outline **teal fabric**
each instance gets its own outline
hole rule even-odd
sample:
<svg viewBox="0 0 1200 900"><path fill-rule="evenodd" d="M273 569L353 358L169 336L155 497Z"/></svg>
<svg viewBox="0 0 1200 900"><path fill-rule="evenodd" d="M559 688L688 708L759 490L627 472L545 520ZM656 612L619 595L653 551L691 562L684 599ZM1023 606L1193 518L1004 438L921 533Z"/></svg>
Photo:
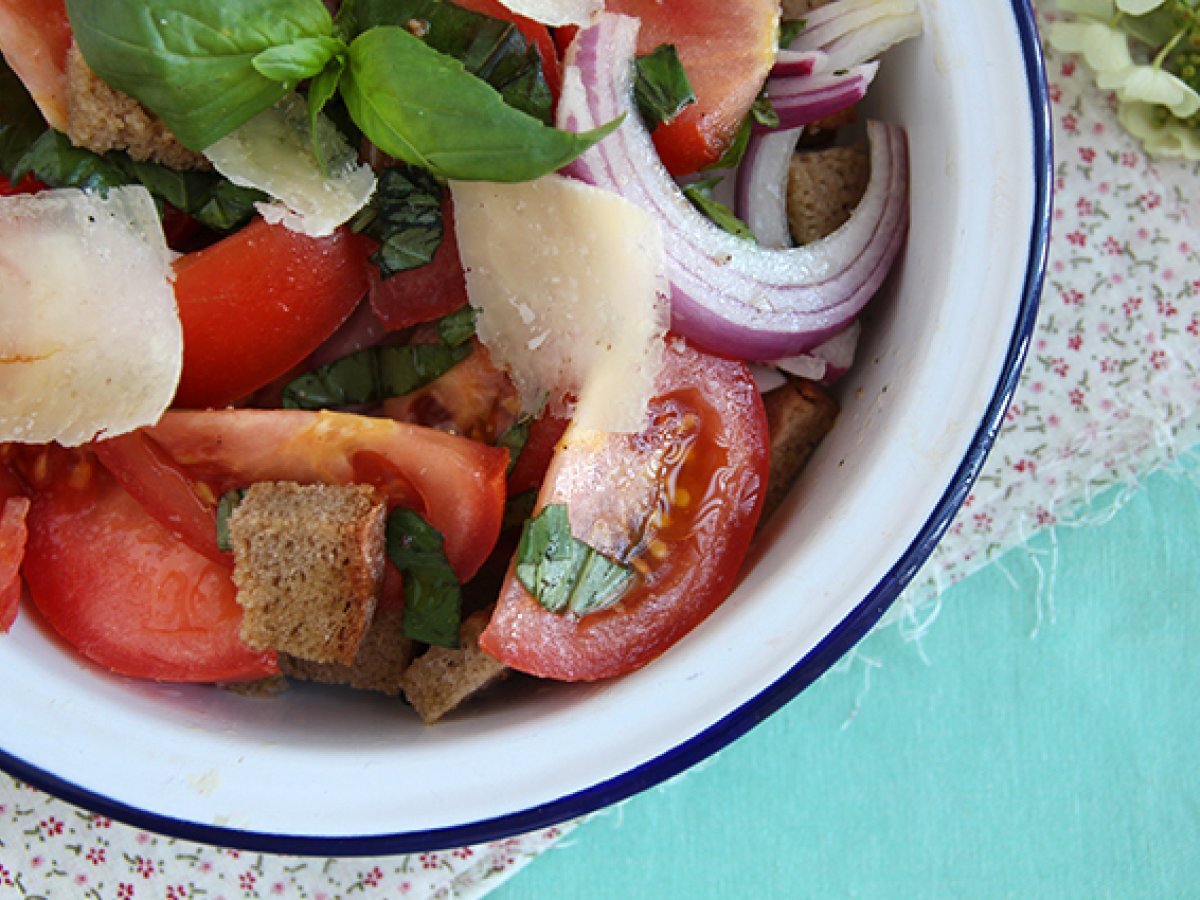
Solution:
<svg viewBox="0 0 1200 900"><path fill-rule="evenodd" d="M947 592L940 617L917 649L890 630L871 636L861 649L879 668L858 661L849 671L830 675L704 767L590 821L493 893L498 900L588 898L896 897L905 898L1147 898L1200 896L1200 653L1200 551L1196 539L1200 497L1191 482L1159 474L1106 524L1038 534L1033 555L1019 549Z"/></svg>

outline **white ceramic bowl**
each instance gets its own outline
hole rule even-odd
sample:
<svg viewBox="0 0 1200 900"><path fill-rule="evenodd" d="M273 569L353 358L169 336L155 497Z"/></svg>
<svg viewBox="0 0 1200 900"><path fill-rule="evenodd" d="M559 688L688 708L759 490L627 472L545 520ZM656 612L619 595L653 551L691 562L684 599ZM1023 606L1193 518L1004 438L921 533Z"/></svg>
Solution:
<svg viewBox="0 0 1200 900"><path fill-rule="evenodd" d="M659 661L629 676L599 685L527 687L426 729L397 701L306 685L273 700L252 700L211 689L137 683L102 673L62 648L26 613L0 647L0 765L19 777L85 807L161 832L205 842L282 852L348 855L438 848L516 833L596 809L659 782L727 744L807 686L874 623L922 563L965 496L999 425L1033 325L1049 223L1050 157L1047 98L1028 0L923 0L926 34L887 55L871 100L880 115L906 124L911 141L913 209L910 242L888 299L874 306L858 366L843 384L844 413L757 551L757 562L732 599Z"/></svg>

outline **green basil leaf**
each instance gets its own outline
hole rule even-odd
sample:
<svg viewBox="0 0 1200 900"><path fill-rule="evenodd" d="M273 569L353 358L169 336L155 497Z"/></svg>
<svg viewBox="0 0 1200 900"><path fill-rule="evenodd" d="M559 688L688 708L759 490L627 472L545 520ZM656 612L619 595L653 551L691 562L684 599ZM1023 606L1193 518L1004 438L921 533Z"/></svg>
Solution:
<svg viewBox="0 0 1200 900"><path fill-rule="evenodd" d="M508 104L548 124L553 123L553 96L545 79L541 57L536 47L524 37L513 23L468 10L444 0L360 0L346 16L353 18L356 28L363 30L381 26L397 26L413 32L431 48L460 60L468 71L492 85Z"/></svg>
<svg viewBox="0 0 1200 900"><path fill-rule="evenodd" d="M683 189L684 194L700 212L724 230L740 238L752 241L756 239L749 227L726 206L713 198L712 189L723 179L719 176L714 176L686 185Z"/></svg>
<svg viewBox="0 0 1200 900"><path fill-rule="evenodd" d="M255 203L269 199L265 193L251 188L237 186L216 172L187 171L181 172L156 163L129 160L123 162L133 179L147 187L153 195L186 213L207 227L220 232L229 232L246 223L255 213Z"/></svg>
<svg viewBox="0 0 1200 900"><path fill-rule="evenodd" d="M747 115L735 135L734 139L718 161L704 168L706 170L720 170L736 168L740 163L748 147L752 131L752 117Z"/></svg>
<svg viewBox="0 0 1200 900"><path fill-rule="evenodd" d="M750 110L750 116L759 124L769 128L778 128L781 120L764 91L755 101Z"/></svg>
<svg viewBox="0 0 1200 900"><path fill-rule="evenodd" d="M257 71L252 60L272 48L290 45L306 38L330 37L334 24L322 0L66 0L73 35L90 67L107 83L137 99L157 115L186 147L199 152L278 101L289 88Z"/></svg>
<svg viewBox="0 0 1200 900"><path fill-rule="evenodd" d="M231 552L233 548L230 527L230 516L243 499L246 492L245 489L234 489L226 492L219 498L216 513L217 541L218 549L224 552Z"/></svg>
<svg viewBox="0 0 1200 900"><path fill-rule="evenodd" d="M632 569L606 557L572 535L566 504L551 504L527 522L520 539L515 559L515 573L522 584L543 607L552 612L567 612L579 616L606 608L617 602L633 583L635 576Z"/></svg>
<svg viewBox="0 0 1200 900"><path fill-rule="evenodd" d="M386 530L388 557L403 576L405 601L403 631L407 638L425 643L449 647L458 647L461 618L461 587L444 553L442 534L411 510L398 508L389 515Z"/></svg>
<svg viewBox="0 0 1200 900"><path fill-rule="evenodd" d="M83 148L75 147L65 135L53 130L46 130L14 165L11 176L15 182L29 174L53 188L77 187L106 195L109 189L131 183L132 179L124 167L116 161L119 157L115 154L102 156Z"/></svg>
<svg viewBox="0 0 1200 900"><path fill-rule="evenodd" d="M526 414L521 416L497 438L496 445L507 449L510 457L506 474L511 474L529 438L530 429L533 421L533 416Z"/></svg>
<svg viewBox="0 0 1200 900"><path fill-rule="evenodd" d="M440 338L445 345L456 347L465 344L475 335L478 310L469 305L464 305L459 309L442 317L438 322L438 330Z"/></svg>
<svg viewBox="0 0 1200 900"><path fill-rule="evenodd" d="M143 184L157 200L166 202L196 219L207 227L224 232L231 231L249 220L255 211L253 203L267 199L264 193L235 185L215 172L180 172L159 164L132 160L126 153L114 151L102 156L73 144L64 134L47 129L17 162L12 171L15 179L30 173L50 187L59 188L75 187L105 194L112 187L129 184Z"/></svg>
<svg viewBox="0 0 1200 900"><path fill-rule="evenodd" d="M0 57L0 173L10 175L20 159L47 128L40 112L22 83Z"/></svg>
<svg viewBox="0 0 1200 900"><path fill-rule="evenodd" d="M306 101L312 147L322 174L329 176L328 164L322 145L319 128L320 115L336 94L345 63L345 55L339 55L330 59L326 65L310 82Z"/></svg>
<svg viewBox="0 0 1200 900"><path fill-rule="evenodd" d="M379 173L375 192L369 204L357 214L351 225L354 230L366 234L380 242L380 248L371 258L385 279L397 273L425 265L431 261L442 240L444 229L442 213L443 188L429 173L419 169L388 168Z"/></svg>
<svg viewBox="0 0 1200 900"><path fill-rule="evenodd" d="M696 96L674 46L670 44L662 44L650 53L637 57L634 97L647 128L653 130L657 125L673 121L685 107L696 101Z"/></svg>
<svg viewBox="0 0 1200 900"><path fill-rule="evenodd" d="M784 49L789 48L792 42L803 32L806 27L806 20L800 19L798 20L783 20L780 24L780 30L778 46Z"/></svg>
<svg viewBox="0 0 1200 900"><path fill-rule="evenodd" d="M375 27L358 36L350 46L349 64L339 87L350 114L366 136L383 152L446 178L508 182L531 180L559 169L619 126L619 118L590 132L578 134L552 128L508 105L490 85L468 73L460 62L435 51L401 27Z"/></svg>
<svg viewBox="0 0 1200 900"><path fill-rule="evenodd" d="M348 355L293 380L282 391L282 406L291 409L323 409L377 403L391 397L402 396L427 386L471 354L474 346L468 340L455 344L446 341L442 331L442 343L371 347ZM455 321L460 311L438 320L439 330L447 320L452 320L448 328L452 334L462 328Z"/></svg>
<svg viewBox="0 0 1200 900"><path fill-rule="evenodd" d="M331 60L346 50L346 45L334 36L300 38L288 44L271 47L252 58L251 63L255 70L265 77L292 87L302 80L314 77L323 71Z"/></svg>

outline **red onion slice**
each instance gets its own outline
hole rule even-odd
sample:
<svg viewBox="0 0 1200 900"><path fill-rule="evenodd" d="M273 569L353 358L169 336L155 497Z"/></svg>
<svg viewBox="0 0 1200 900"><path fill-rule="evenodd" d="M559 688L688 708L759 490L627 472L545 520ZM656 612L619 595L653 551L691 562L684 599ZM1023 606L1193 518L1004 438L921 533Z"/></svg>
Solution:
<svg viewBox="0 0 1200 900"><path fill-rule="evenodd" d="M876 57L893 45L921 33L923 23L916 0L836 0L809 13L805 18L806 26L788 47L789 51L824 51L828 56L828 64L833 70L848 68Z"/></svg>
<svg viewBox="0 0 1200 900"><path fill-rule="evenodd" d="M819 50L801 50L781 49L777 51L775 63L770 73L770 77L788 77L810 75L817 71L831 71L826 54Z"/></svg>
<svg viewBox="0 0 1200 900"><path fill-rule="evenodd" d="M799 248L783 250L763 248L724 232L705 218L687 200L661 164L632 100L633 68L638 20L604 13L593 27L580 31L568 52L558 116L558 127L580 131L624 114L623 126L569 165L565 173L616 192L659 217L664 229L667 273L671 283L672 329L710 351L744 359L771 359L795 355L820 344L847 325L881 284L904 241L908 225L908 165L906 136L898 126L873 121L866 124L871 150L871 178L863 198L851 219L827 238Z"/></svg>
<svg viewBox="0 0 1200 900"><path fill-rule="evenodd" d="M878 69L878 63L871 62L837 73L822 73L811 75L769 79L766 85L766 93L779 118L781 128L796 128L835 114L859 102L864 96ZM753 129L758 133L775 130L756 122Z"/></svg>
<svg viewBox="0 0 1200 900"><path fill-rule="evenodd" d="M748 226L761 247L774 248L787 248L793 245L788 221L786 199L790 162L804 128L795 128L752 134L736 174L735 214Z"/></svg>

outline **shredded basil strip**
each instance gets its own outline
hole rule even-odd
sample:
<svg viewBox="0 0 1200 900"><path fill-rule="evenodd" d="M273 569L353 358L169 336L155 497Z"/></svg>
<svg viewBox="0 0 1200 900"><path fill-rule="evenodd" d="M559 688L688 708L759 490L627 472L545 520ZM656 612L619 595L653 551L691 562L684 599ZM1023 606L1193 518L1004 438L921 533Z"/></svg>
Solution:
<svg viewBox="0 0 1200 900"><path fill-rule="evenodd" d="M466 343L475 336L478 310L470 305L465 305L457 310L442 317L437 323L437 327L440 339L445 344L452 347L457 347Z"/></svg>
<svg viewBox="0 0 1200 900"><path fill-rule="evenodd" d="M429 173L417 168L388 168L379 173L375 192L369 204L357 214L351 224L353 230L364 233L380 242L380 249L370 257L385 279L397 273L425 265L431 261L443 238L444 228L442 212L443 188Z"/></svg>
<svg viewBox="0 0 1200 900"><path fill-rule="evenodd" d="M499 92L507 104L549 124L553 123L553 96L546 81L541 58L535 46L525 38L513 23L468 10L444 0L359 0L352 4L343 3L344 17L339 14L339 22L352 21L353 30L357 33L379 26L398 26L410 30L430 47L461 61L468 72L484 80Z"/></svg>
<svg viewBox="0 0 1200 900"><path fill-rule="evenodd" d="M314 410L378 403L390 397L402 396L420 389L436 380L473 352L470 340L474 333L475 310L465 307L440 319L436 323L440 339L438 343L370 347L350 354L318 368L290 382L283 390L281 399L283 408Z"/></svg>
<svg viewBox="0 0 1200 900"><path fill-rule="evenodd" d="M632 584L635 577L632 569L606 557L572 535L566 504L551 504L527 522L520 538L515 561L515 571L519 580L540 605L552 612L581 616L607 608L616 603Z"/></svg>
<svg viewBox="0 0 1200 900"><path fill-rule="evenodd" d="M406 637L423 643L458 648L461 619L461 587L444 553L442 534L411 510L398 508L389 515L386 528L387 553L389 558L403 576L405 601L403 621L403 631Z"/></svg>
<svg viewBox="0 0 1200 900"><path fill-rule="evenodd" d="M662 44L649 53L638 57L635 66L636 75L634 90L634 97L640 113L647 127L652 130L659 124L669 124L689 105L696 101L696 96L673 44Z"/></svg>
<svg viewBox="0 0 1200 900"><path fill-rule="evenodd" d="M507 467L506 474L512 473L528 440L533 419L531 415L526 414L521 416L497 438L496 445L507 449L509 453L509 462Z"/></svg>
<svg viewBox="0 0 1200 900"><path fill-rule="evenodd" d="M53 188L73 187L95 191L103 195L113 187L141 183L158 200L168 203L191 216L207 227L224 232L237 228L253 216L256 202L267 199L263 192L237 186L215 172L181 172L156 163L134 160L119 150L101 155L74 145L67 136L53 130L45 130L12 167L11 176L16 181L28 173Z"/></svg>
<svg viewBox="0 0 1200 900"><path fill-rule="evenodd" d="M778 128L780 124L780 117L765 92L760 94L751 107L750 114L754 121L767 128Z"/></svg>
<svg viewBox="0 0 1200 900"><path fill-rule="evenodd" d="M699 211L721 228L737 237L752 241L756 239L749 227L726 206L713 198L712 189L722 180L722 176L713 176L687 185L683 189L683 193Z"/></svg>
<svg viewBox="0 0 1200 900"><path fill-rule="evenodd" d="M224 552L231 552L233 548L230 527L230 518L233 512L243 499L246 492L245 489L234 489L224 493L219 499L216 511L217 543L218 549Z"/></svg>
<svg viewBox="0 0 1200 900"><path fill-rule="evenodd" d="M403 396L428 385L472 353L472 345L466 344L452 347L439 343L396 346L377 346L358 351L297 378L286 386L282 395L282 407L289 409L325 409L377 403L391 397Z"/></svg>
<svg viewBox="0 0 1200 900"><path fill-rule="evenodd" d="M783 49L789 48L792 42L803 32L807 25L806 20L800 19L798 20L783 20L780 24L780 30L778 46Z"/></svg>
<svg viewBox="0 0 1200 900"><path fill-rule="evenodd" d="M743 121L735 135L734 139L718 161L706 167L705 171L735 169L740 163L748 147L752 132L752 117L748 115Z"/></svg>
<svg viewBox="0 0 1200 900"><path fill-rule="evenodd" d="M44 131L46 127L40 112L22 83L0 56L0 170L6 177L10 176L20 159Z"/></svg>

